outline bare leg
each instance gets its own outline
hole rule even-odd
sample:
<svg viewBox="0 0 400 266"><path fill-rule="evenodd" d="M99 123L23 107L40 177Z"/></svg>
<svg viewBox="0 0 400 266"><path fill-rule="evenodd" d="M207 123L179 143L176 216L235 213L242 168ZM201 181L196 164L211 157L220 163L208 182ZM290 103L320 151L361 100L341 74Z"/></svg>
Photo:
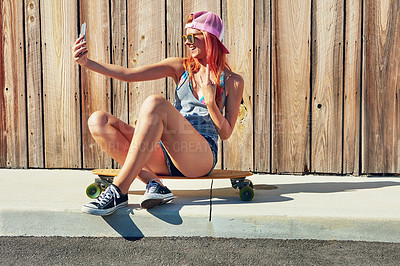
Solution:
<svg viewBox="0 0 400 266"><path fill-rule="evenodd" d="M163 97L154 95L147 98L143 104L140 113L138 125L135 131L124 163L120 173L114 180L114 184L119 187L123 194L127 193L130 185L146 164L157 149L158 142L161 138L177 167L184 175L193 177L206 175L210 170L213 163L213 157L211 149L207 142L173 106ZM185 143L185 147L189 147L189 143L200 143L203 148L194 150L178 148L181 143Z"/></svg>
<svg viewBox="0 0 400 266"><path fill-rule="evenodd" d="M98 110L91 115L88 121L88 126L93 137L104 151L121 165L123 165L126 159L135 130L133 127L112 115ZM157 174L168 175L168 169L165 163L164 154L159 144L149 159L149 161L138 174L139 179L146 183L152 179L157 178Z"/></svg>

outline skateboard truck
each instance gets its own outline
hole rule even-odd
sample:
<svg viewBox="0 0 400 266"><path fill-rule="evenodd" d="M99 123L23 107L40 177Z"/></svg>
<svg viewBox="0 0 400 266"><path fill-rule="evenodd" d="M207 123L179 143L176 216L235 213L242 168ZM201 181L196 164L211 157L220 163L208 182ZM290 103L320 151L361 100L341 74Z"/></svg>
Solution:
<svg viewBox="0 0 400 266"><path fill-rule="evenodd" d="M254 196L253 183L249 180L244 177L240 178L237 178L231 179L231 183L233 188L235 189L239 189L240 193L239 195L242 200L245 201L250 201L252 200Z"/></svg>
<svg viewBox="0 0 400 266"><path fill-rule="evenodd" d="M97 178L95 178L95 182L89 185L86 190L86 193L88 197L94 199L98 197L101 193L103 191L110 185L114 182L113 181L114 177L98 175L100 176Z"/></svg>

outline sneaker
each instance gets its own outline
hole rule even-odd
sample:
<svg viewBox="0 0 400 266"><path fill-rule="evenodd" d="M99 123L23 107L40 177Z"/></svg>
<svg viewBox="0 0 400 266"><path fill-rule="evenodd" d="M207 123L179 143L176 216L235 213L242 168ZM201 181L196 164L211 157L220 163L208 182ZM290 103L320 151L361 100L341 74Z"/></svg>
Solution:
<svg viewBox="0 0 400 266"><path fill-rule="evenodd" d="M164 204L172 200L173 199L173 195L170 190L166 187L163 186L155 180L151 180L147 185L145 194L141 197L140 204L142 208L147 209L152 208L159 205Z"/></svg>
<svg viewBox="0 0 400 266"><path fill-rule="evenodd" d="M112 214L114 212L118 209L124 207L128 205L128 198L127 194L123 195L118 187L113 184L107 187L105 191L103 191L99 197L94 201L84 205L81 210L82 212L90 214L95 215L103 216Z"/></svg>

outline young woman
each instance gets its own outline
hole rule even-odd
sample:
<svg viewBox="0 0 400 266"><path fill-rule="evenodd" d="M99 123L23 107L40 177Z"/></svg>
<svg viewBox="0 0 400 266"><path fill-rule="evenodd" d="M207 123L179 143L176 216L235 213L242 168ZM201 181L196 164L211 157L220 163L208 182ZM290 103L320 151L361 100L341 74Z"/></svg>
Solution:
<svg viewBox="0 0 400 266"><path fill-rule="evenodd" d="M217 161L218 145L218 137L224 140L229 138L235 126L243 93L243 80L241 76L231 71L226 61L226 54L230 53L222 43L223 23L219 16L211 12L202 11L192 13L189 18L185 27L186 33L183 38L190 55L186 58L168 58L158 63L133 69L97 62L88 58L87 42L81 42L83 37L77 39L73 48L74 60L83 67L110 77L129 82L144 81L172 77L177 84L174 105L161 96L155 95L150 96L142 103L136 128L132 127L110 114L98 110L89 117L88 124L91 134L103 150L123 166L119 174L111 185L94 201L81 207L83 212L96 215L107 215L128 204L127 191L136 177L148 185L140 203L143 208L150 208L169 201L173 198L172 192L157 179L157 175L177 175L191 177L199 177L211 173ZM225 116L221 113L225 107Z"/></svg>

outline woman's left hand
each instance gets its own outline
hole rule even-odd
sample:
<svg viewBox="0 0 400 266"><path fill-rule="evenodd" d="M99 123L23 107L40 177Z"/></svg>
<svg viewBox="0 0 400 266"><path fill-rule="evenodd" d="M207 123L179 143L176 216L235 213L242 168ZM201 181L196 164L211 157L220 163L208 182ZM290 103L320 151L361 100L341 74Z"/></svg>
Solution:
<svg viewBox="0 0 400 266"><path fill-rule="evenodd" d="M209 66L207 63L206 74L206 80L202 85L201 83L201 88L204 98L205 104L207 105L215 103L216 88L216 84L211 80L210 75L210 71Z"/></svg>

